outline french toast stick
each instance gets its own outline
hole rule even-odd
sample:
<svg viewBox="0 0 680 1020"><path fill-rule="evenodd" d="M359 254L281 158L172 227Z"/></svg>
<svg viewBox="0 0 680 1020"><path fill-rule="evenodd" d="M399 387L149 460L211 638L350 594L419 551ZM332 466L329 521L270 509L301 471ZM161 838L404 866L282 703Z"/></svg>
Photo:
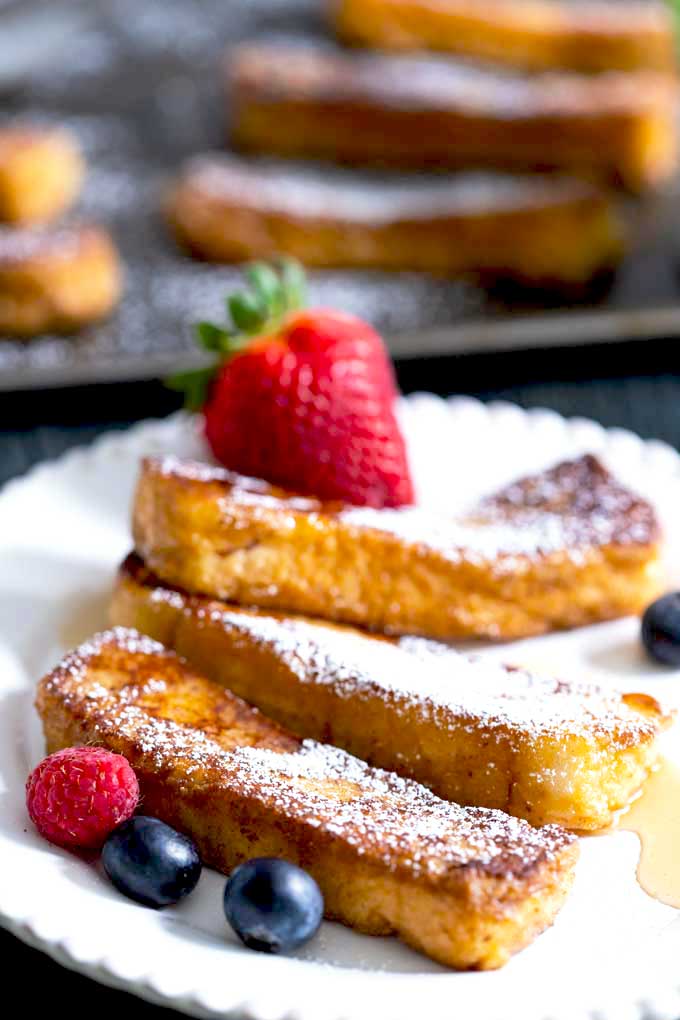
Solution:
<svg viewBox="0 0 680 1020"><path fill-rule="evenodd" d="M592 685L560 681L481 659L469 659L449 647L413 638L388 640L346 627L235 606L166 587L133 554L121 566L110 610L111 623L136 629L173 649L192 665L298 735L337 745L367 762L423 783L444 800L507 811L536 825L555 823L577 830L597 830L613 824L614 813L630 803L658 759L658 736L672 718L657 702L646 695L607 692Z"/></svg>
<svg viewBox="0 0 680 1020"><path fill-rule="evenodd" d="M135 632L119 629L96 637L66 657L38 686L37 703L50 751L77 744L96 744L126 756L139 778L144 812L162 819L194 838L205 863L227 873L242 861L257 856L281 856L306 868L321 886L327 916L368 934L398 934L405 942L449 967L486 969L498 967L552 922L570 887L578 848L573 837L555 825L538 829L502 813L447 804L420 785L372 768L342 751L310 741L301 742L234 696L194 672L172 653Z"/></svg>
<svg viewBox="0 0 680 1020"><path fill-rule="evenodd" d="M432 178L361 174L329 168L322 170L277 163L244 160L225 155L210 155L189 161L167 193L164 204L166 219L178 242L196 256L215 262L233 262L288 253L311 267L349 267L430 272L437 275L512 280L528 286L564 289L578 295L596 277L610 274L624 255L626 230L609 195L585 182L559 178L519 177L500 174L467 174Z"/></svg>
<svg viewBox="0 0 680 1020"><path fill-rule="evenodd" d="M642 67L669 70L676 66L675 28L671 11L661 0L622 1L617 0L432 0L330 0L331 15L337 32L345 41L377 48L406 50L426 48L490 60L512 66L530 69L562 68L591 72L613 69L630 70Z"/></svg>
<svg viewBox="0 0 680 1020"><path fill-rule="evenodd" d="M0 334L27 337L46 332L70 333L107 316L119 300L121 288L121 265L114 243L105 229L94 225L74 224L66 226L33 227L20 229L0 228Z"/></svg>
<svg viewBox="0 0 680 1020"><path fill-rule="evenodd" d="M678 164L677 76L648 70L592 75L553 72L530 76L445 58L338 52L304 43L248 43L229 51L225 66L232 140L239 149L252 153L373 166L449 170L489 167L515 171L559 171L643 191L670 178Z"/></svg>
<svg viewBox="0 0 680 1020"><path fill-rule="evenodd" d="M454 519L415 507L381 510L322 503L215 467L169 458L143 461L132 514L135 549L152 571L170 586L234 602L357 624L375 631L416 634L440 640L467 638L514 639L640 612L662 590L661 533L653 506L618 483L595 457L586 456L520 481L484 501L465 517Z"/></svg>
<svg viewBox="0 0 680 1020"><path fill-rule="evenodd" d="M74 201L80 189L84 174L84 164L78 143L66 129L17 121L0 124L0 222L18 226L48 222L64 212Z"/></svg>

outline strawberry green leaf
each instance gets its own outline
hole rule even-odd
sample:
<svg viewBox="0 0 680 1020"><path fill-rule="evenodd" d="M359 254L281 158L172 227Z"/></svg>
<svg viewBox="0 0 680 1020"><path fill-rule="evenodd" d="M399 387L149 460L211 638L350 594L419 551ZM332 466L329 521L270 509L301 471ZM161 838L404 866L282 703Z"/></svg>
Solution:
<svg viewBox="0 0 680 1020"><path fill-rule="evenodd" d="M668 4L674 16L676 41L676 48L680 53L680 0L668 0Z"/></svg>
<svg viewBox="0 0 680 1020"><path fill-rule="evenodd" d="M199 411L205 404L211 383L222 364L235 354L247 347L254 337L277 333L288 314L304 306L306 302L306 279L302 266L294 259L283 257L272 265L262 262L255 262L244 270L249 287L230 296L227 301L227 308L233 324L219 324L203 321L196 324L196 334L199 347L219 356L213 365L199 370L178 374L166 381L169 388L184 393L186 408Z"/></svg>
<svg viewBox="0 0 680 1020"><path fill-rule="evenodd" d="M295 260L288 258L282 258L279 263L280 269L280 276L284 293L284 300L286 311L292 311L304 307L307 301L307 286L305 273L301 265Z"/></svg>
<svg viewBox="0 0 680 1020"><path fill-rule="evenodd" d="M259 262L253 264L246 269L246 275L252 290L271 315L280 315L285 309L285 296L283 282L273 268L266 263Z"/></svg>
<svg viewBox="0 0 680 1020"><path fill-rule="evenodd" d="M213 365L208 367L182 373L178 373L166 380L166 386L175 391L183 393L184 397L184 405L187 410L199 411L206 403L210 385L215 375L217 366Z"/></svg>
<svg viewBox="0 0 680 1020"><path fill-rule="evenodd" d="M220 352L223 348L225 341L229 339L229 335L227 331L221 327L209 322L204 321L196 324L196 334L199 344L206 350L212 352Z"/></svg>
<svg viewBox="0 0 680 1020"><path fill-rule="evenodd" d="M268 310L257 295L250 291L244 291L230 296L228 300L228 306L234 324L241 332L252 335L261 331L268 320Z"/></svg>

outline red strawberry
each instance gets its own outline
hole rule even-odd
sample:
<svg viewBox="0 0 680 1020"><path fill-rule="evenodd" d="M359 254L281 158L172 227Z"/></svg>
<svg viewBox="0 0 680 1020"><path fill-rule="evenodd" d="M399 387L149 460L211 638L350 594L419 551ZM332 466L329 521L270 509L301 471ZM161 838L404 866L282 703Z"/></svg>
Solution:
<svg viewBox="0 0 680 1020"><path fill-rule="evenodd" d="M240 332L234 333L206 323L199 325L200 342L221 356L213 369L177 378L172 384L187 391L193 405L203 408L206 436L217 459L236 472L262 478L288 489L326 499L376 507L397 506L413 501L413 491L404 444L393 409L397 392L391 363L380 336L369 326L354 316L326 309L295 310L300 302L302 286L301 271L288 261L278 274L262 263L249 269L250 290L229 300L233 320Z"/></svg>

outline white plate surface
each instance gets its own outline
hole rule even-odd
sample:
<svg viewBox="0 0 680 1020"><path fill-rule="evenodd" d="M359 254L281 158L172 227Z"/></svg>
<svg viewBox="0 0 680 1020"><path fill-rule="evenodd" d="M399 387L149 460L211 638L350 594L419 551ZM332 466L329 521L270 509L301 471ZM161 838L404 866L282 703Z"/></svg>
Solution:
<svg viewBox="0 0 680 1020"><path fill-rule="evenodd" d="M104 626L113 570L130 546L129 505L140 455L160 452L205 455L191 419L180 416L103 438L91 448L75 451L7 486L0 500L0 924L89 976L198 1016L233 1014L267 1020L396 1020L466 1018L470 1020L554 1020L654 1018L673 1020L680 1015L680 913L648 897L635 882L638 839L624 832L584 840L574 891L553 928L498 973L450 973L390 939L371 939L326 922L317 938L293 958L272 958L244 950L227 930L221 911L222 877L206 872L196 893L180 906L163 912L148 911L119 897L95 867L40 840L25 814L23 788L28 771L42 757L42 742L31 700L36 680L70 647ZM550 411L524 412L508 404L485 406L465 398L445 402L426 395L405 399L401 410L422 503L453 510L519 475L585 451L597 452L623 479L654 500L667 527L670 563L680 567L680 458L671 448L582 420L566 421ZM680 705L680 672L653 667L639 651L639 621L628 620L484 650L484 654L634 689L647 689ZM669 753L680 755L678 734L670 733Z"/></svg>

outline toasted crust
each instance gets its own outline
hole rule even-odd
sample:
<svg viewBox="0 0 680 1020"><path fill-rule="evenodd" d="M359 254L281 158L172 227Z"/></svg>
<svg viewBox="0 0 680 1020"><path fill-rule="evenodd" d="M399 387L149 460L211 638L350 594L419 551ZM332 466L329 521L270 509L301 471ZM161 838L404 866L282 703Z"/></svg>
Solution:
<svg viewBox="0 0 680 1020"><path fill-rule="evenodd" d="M646 71L581 76L556 73L529 76L432 57L345 53L298 44L247 44L228 53L227 76L232 137L241 148L258 153L329 159L347 163L455 170L483 166L515 170L560 170L620 183L637 191L669 178L677 163L677 83L675 75Z"/></svg>
<svg viewBox="0 0 680 1020"><path fill-rule="evenodd" d="M562 682L481 660L471 660L445 646L413 639L387 640L344 627L238 607L168 588L148 571L137 556L129 556L120 570L111 606L111 622L139 630L178 652L197 668L302 737L327 741L379 767L421 782L446 801L504 810L536 824L556 823L580 830L605 828L638 791L658 757L657 738L672 716L647 695L606 692L590 685Z"/></svg>
<svg viewBox="0 0 680 1020"><path fill-rule="evenodd" d="M143 464L133 511L135 548L149 567L168 584L229 601L358 624L378 631L419 634L441 640L468 637L511 639L640 612L661 589L660 533L653 507L618 483L594 457L584 457L521 481L482 503L471 516L454 521L418 508L380 510L324 504L216 468L172 458L147 460Z"/></svg>
<svg viewBox="0 0 680 1020"><path fill-rule="evenodd" d="M17 231L0 228L0 334L28 336L48 332L71 332L108 315L119 299L121 286L121 271L117 253L109 234L102 228L85 225L54 228L36 228Z"/></svg>
<svg viewBox="0 0 680 1020"><path fill-rule="evenodd" d="M309 171L300 168L246 161L227 156L209 155L189 162L165 198L166 219L178 240L194 254L212 261L237 261L287 252L310 266L340 266L416 270L451 276L472 275L509 278L530 285L580 288L617 265L624 251L623 228L608 196L588 184L564 179L515 178L503 175L464 175L451 179L374 178L341 171Z"/></svg>
<svg viewBox="0 0 680 1020"><path fill-rule="evenodd" d="M339 750L309 741L302 743L232 695L193 672L173 654L135 632L119 630L98 637L66 658L39 686L37 702L50 751L71 744L94 743L124 754L137 771L145 810L193 836L206 863L227 872L244 859L265 854L282 856L305 866L321 885L328 916L371 934L397 933L407 943L445 964L465 968L492 968L500 965L550 924L569 890L578 848L573 838L556 826L537 829L501 813L447 804L419 785L371 768Z"/></svg>
<svg viewBox="0 0 680 1020"><path fill-rule="evenodd" d="M0 128L0 222L21 226L51 221L66 210L76 198L80 190L84 173L84 164L78 144L70 132L63 129L12 122Z"/></svg>
<svg viewBox="0 0 680 1020"><path fill-rule="evenodd" d="M332 7L336 30L347 41L383 48L406 49L427 48L478 57L535 70L556 67L582 71L629 70L642 67L667 70L675 67L675 34L671 12L661 2L622 2L618 0L585 0L575 3L564 0L333 0Z"/></svg>

